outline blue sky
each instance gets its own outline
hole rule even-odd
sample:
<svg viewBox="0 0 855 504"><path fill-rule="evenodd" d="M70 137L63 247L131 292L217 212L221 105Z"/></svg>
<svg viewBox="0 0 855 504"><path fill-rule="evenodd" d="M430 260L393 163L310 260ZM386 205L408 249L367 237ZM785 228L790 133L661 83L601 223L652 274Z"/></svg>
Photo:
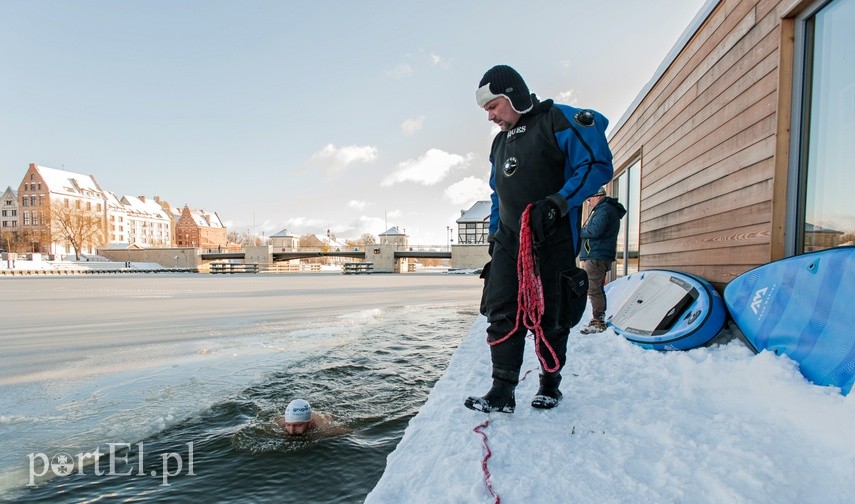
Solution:
<svg viewBox="0 0 855 504"><path fill-rule="evenodd" d="M74 1L0 0L0 186L17 188L29 163L93 175L115 194L159 196L175 205L217 211L231 230L269 235L286 227L296 234L332 232L340 239L356 238L366 232L376 235L394 224L406 229L412 244L446 244L447 229L474 201L487 198L488 152L494 131L473 99L479 79L488 68L498 63L514 65L539 97L599 110L616 123L706 1L700 0L502 2L498 1L232 1Z"/></svg>

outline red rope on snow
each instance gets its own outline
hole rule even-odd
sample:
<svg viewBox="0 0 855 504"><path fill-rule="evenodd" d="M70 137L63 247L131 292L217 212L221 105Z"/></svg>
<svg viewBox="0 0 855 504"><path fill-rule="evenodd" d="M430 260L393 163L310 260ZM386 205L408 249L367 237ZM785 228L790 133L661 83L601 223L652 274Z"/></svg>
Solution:
<svg viewBox="0 0 855 504"><path fill-rule="evenodd" d="M542 316L545 310L542 282L537 266L530 223L530 213L533 205L529 204L521 216L520 243L517 265L518 281L518 309L514 328L506 335L495 341L487 341L490 346L504 342L519 329L521 319L524 326L534 333L535 347L536 354L542 365L545 372L550 373L557 371L560 365L557 355L545 337L541 325ZM540 350L541 343L545 346L551 355L554 366L548 366Z"/></svg>
<svg viewBox="0 0 855 504"><path fill-rule="evenodd" d="M485 450L485 455L482 461L482 468L485 478L485 483L489 492L495 499L494 504L500 504L501 501L499 495L494 490L490 481L491 475L488 466L488 461L492 455L492 453L487 443L487 436L483 431L489 424L489 418L474 428L473 431L474 432L482 437L482 443Z"/></svg>
<svg viewBox="0 0 855 504"><path fill-rule="evenodd" d="M492 453L487 442L488 437L483 430L489 426L489 419L485 420L485 421L473 428L473 432L481 436L482 440L482 444L485 450L485 455L482 461L482 470L484 474L485 484L489 492L495 499L493 504L500 504L501 502L500 497L494 490L491 483L491 474L488 467L488 461L491 457ZM534 369L528 369L519 381L523 381Z"/></svg>

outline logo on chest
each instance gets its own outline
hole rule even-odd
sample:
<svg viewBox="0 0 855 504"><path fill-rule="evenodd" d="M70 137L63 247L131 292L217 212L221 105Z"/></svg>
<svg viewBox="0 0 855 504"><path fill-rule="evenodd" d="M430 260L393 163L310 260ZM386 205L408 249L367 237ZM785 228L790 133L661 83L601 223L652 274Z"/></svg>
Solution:
<svg viewBox="0 0 855 504"><path fill-rule="evenodd" d="M512 129L507 131L506 138L508 140L512 139L515 135L519 135L526 132L526 126L523 125Z"/></svg>
<svg viewBox="0 0 855 504"><path fill-rule="evenodd" d="M505 176L508 177L512 176L518 169L518 162L517 158L513 157L509 157L504 162L502 170Z"/></svg>

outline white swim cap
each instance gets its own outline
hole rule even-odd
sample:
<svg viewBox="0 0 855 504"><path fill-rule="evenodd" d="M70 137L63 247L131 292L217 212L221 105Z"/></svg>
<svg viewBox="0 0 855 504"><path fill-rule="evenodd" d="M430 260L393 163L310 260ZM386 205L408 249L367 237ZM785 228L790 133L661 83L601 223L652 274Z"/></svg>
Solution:
<svg viewBox="0 0 855 504"><path fill-rule="evenodd" d="M284 416L285 422L290 423L298 423L311 421L312 411L310 404L306 401L301 399L295 399L290 402L286 408Z"/></svg>

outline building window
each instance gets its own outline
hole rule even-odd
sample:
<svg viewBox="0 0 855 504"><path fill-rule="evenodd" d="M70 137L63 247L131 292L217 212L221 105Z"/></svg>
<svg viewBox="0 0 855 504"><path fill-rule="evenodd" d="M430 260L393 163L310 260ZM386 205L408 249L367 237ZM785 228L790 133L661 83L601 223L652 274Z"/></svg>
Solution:
<svg viewBox="0 0 855 504"><path fill-rule="evenodd" d="M23 197L22 200L22 206L25 207L29 206L29 200L27 197Z"/></svg>
<svg viewBox="0 0 855 504"><path fill-rule="evenodd" d="M815 3L797 18L793 97L793 118L788 195L791 210L787 217L787 228L793 231L794 239L785 244L787 256L853 243L855 239L855 211L850 202L849 189L855 182L855 175L850 166L855 154L855 64L850 52L855 43L855 0L836 0Z"/></svg>
<svg viewBox="0 0 855 504"><path fill-rule="evenodd" d="M24 212L23 213L23 224L24 226L28 226L30 221L29 217L29 213L30 212L26 211Z"/></svg>
<svg viewBox="0 0 855 504"><path fill-rule="evenodd" d="M611 183L611 197L615 197L627 210L627 214L622 218L617 243L617 257L613 267L613 278L624 276L637 272L639 259L640 194L641 162L638 158Z"/></svg>

